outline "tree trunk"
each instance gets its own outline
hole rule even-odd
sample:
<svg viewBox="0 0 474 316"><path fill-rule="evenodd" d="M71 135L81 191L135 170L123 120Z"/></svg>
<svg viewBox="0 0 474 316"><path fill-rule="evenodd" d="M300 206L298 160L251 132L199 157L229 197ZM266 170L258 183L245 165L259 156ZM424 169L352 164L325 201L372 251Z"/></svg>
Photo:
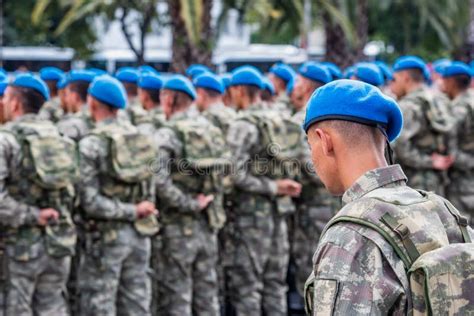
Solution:
<svg viewBox="0 0 474 316"><path fill-rule="evenodd" d="M364 48L368 41L369 20L368 17L368 6L369 8L368 0L358 0L356 4L356 25L357 41L355 51L355 57L358 61L365 57L363 52Z"/></svg>
<svg viewBox="0 0 474 316"><path fill-rule="evenodd" d="M212 44L214 37L214 33L211 24L211 12L213 0L201 0L203 7L201 19L201 33L198 39L198 43L194 43L187 32L185 24L181 15L181 0L168 0L168 7L171 20L172 34L172 62L171 67L172 71L183 73L190 64L199 63L211 66L212 64Z"/></svg>
<svg viewBox="0 0 474 316"><path fill-rule="evenodd" d="M344 33L343 29L339 25L332 21L328 13L323 13L323 21L325 32L326 37L325 42L326 49L325 56L325 61L333 62L340 67L346 67L352 64L352 58L350 58L350 54L348 42Z"/></svg>

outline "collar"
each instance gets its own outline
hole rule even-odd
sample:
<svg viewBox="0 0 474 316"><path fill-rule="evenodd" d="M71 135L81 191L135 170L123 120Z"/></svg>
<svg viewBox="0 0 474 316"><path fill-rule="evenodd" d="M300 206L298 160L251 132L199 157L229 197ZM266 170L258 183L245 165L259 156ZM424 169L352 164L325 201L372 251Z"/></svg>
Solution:
<svg viewBox="0 0 474 316"><path fill-rule="evenodd" d="M24 114L18 117L13 120L15 122L20 122L33 121L37 121L41 120L40 118L37 114L31 113L26 113L28 114Z"/></svg>
<svg viewBox="0 0 474 316"><path fill-rule="evenodd" d="M406 185L407 179L400 165L393 165L376 169L367 172L356 181L344 194L341 200L346 204L359 199L368 193L376 189L384 187L394 187Z"/></svg>
<svg viewBox="0 0 474 316"><path fill-rule="evenodd" d="M195 117L197 114L197 110L194 106L190 106L190 107L183 111L178 112L174 113L170 116L169 121L175 121L185 119L191 117Z"/></svg>

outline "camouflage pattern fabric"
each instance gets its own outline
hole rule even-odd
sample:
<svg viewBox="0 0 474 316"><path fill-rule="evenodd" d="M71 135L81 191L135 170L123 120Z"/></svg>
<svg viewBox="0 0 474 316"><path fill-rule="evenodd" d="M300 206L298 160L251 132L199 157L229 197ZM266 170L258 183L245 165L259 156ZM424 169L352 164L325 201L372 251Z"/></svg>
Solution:
<svg viewBox="0 0 474 316"><path fill-rule="evenodd" d="M412 301L410 285L406 270L406 253L396 252L397 248L404 249L405 245L393 230L389 235L395 240L398 247L394 247L375 229L350 222L334 222L334 225L329 224L321 239L313 259L314 266L312 275L308 280L305 295L307 306L312 311L312 315L378 314L403 314L407 311L424 314L423 306L418 305L416 296ZM380 221L383 215L388 213L405 226L417 252L423 254L450 244L463 243L463 238L458 223L447 206L449 202L435 195L416 191L405 185L406 178L399 165L395 165L370 171L357 180L345 193L343 197L344 206L335 217L365 218L371 222ZM463 315L461 309L454 315ZM314 295L309 294L312 286L314 290Z"/></svg>
<svg viewBox="0 0 474 316"><path fill-rule="evenodd" d="M161 218L163 223L162 234L154 239L154 248L157 252L153 257L154 266L157 274L156 295L159 299L154 305L158 306L156 315L189 315L195 314L215 315L219 314L217 275L216 269L217 255L217 243L215 230L211 230L205 210L199 212L199 205L195 196L200 193L210 194L214 192L205 192L204 177L186 168L199 161L201 157L208 156L208 150L219 151L223 144L211 143L219 139L218 135L213 136L213 132L221 132L193 109L189 108L185 112L176 113L167 121L167 126L158 130L154 135L155 143L158 149L158 167L156 177L156 188L157 196L160 202ZM209 136L207 141L203 138L192 138L193 133L204 136Z"/></svg>
<svg viewBox="0 0 474 316"><path fill-rule="evenodd" d="M408 177L410 186L444 195L444 187L448 182L447 172L433 170L431 157L432 153L447 154L454 152L453 144L449 135L454 125L454 121L450 116L447 105L447 101L445 97L435 94L424 86L401 98L399 104L404 116L404 127L400 136L395 144L395 152L397 160L402 166Z"/></svg>
<svg viewBox="0 0 474 316"><path fill-rule="evenodd" d="M91 117L88 114L81 112L77 113L65 113L57 123L58 129L61 134L70 138L77 142L85 136L94 128L94 124Z"/></svg>
<svg viewBox="0 0 474 316"><path fill-rule="evenodd" d="M63 109L61 108L60 101L59 97L55 97L44 103L40 110L38 114L41 119L48 120L54 123L58 122L62 117L64 113Z"/></svg>
<svg viewBox="0 0 474 316"><path fill-rule="evenodd" d="M449 173L451 183L448 187L447 192L449 200L462 212L470 218L471 226L474 222L474 92L469 90L456 97L452 102L451 109L457 120L455 132L453 139L457 140L457 151L455 154L456 159Z"/></svg>
<svg viewBox="0 0 474 316"><path fill-rule="evenodd" d="M120 179L111 171L112 163L110 140L101 134L105 130L112 129L118 133L121 131L125 134L133 132L138 133L138 130L129 123L110 118L98 123L96 128L92 133L81 140L79 144L81 179L80 187L81 205L85 222L89 224L86 228L86 246L83 252L79 272L80 277L79 286L81 297L80 315L150 315L151 288L149 274L149 262L151 247L150 238L142 235L135 229L136 213L135 204L145 200L154 201L155 194L153 181L148 178L138 183L127 183Z"/></svg>
<svg viewBox="0 0 474 316"><path fill-rule="evenodd" d="M134 121L134 125L138 128L140 132L147 135L151 135L158 129L164 126L166 122L166 118L161 107L155 107L149 111L145 111L144 115L136 116Z"/></svg>
<svg viewBox="0 0 474 316"><path fill-rule="evenodd" d="M259 162L269 158L269 144L263 142L261 133L258 126L250 119L239 119L231 124L228 132L227 139L235 164L233 201L234 205L230 213L230 222L225 229L226 237L226 251L223 255L224 264L228 285L229 301L239 315L259 315L263 312L270 315L286 315L287 311L286 293L287 291L286 278L289 256L289 245L285 217L278 215L276 199L277 187L275 179L272 174L275 170L268 170L270 174L258 173L255 167ZM266 107L262 104L254 104L240 115L248 117L257 115Z"/></svg>
<svg viewBox="0 0 474 316"><path fill-rule="evenodd" d="M294 111L294 108L289 97L286 93L283 93L276 97L276 98L274 102L271 106L272 108L285 115L289 116L293 115Z"/></svg>
<svg viewBox="0 0 474 316"><path fill-rule="evenodd" d="M207 110L202 113L204 117L208 119L208 120L222 131L225 135L229 128L230 124L237 115L236 111L230 107L226 107L223 103L217 103L219 104L214 104L210 106Z"/></svg>

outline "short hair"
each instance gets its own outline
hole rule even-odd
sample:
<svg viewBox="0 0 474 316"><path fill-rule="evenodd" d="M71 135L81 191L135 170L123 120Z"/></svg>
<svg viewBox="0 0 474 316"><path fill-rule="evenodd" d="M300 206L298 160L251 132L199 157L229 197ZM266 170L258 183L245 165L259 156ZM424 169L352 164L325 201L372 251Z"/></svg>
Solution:
<svg viewBox="0 0 474 316"><path fill-rule="evenodd" d="M315 90L323 86L324 84L325 83L315 80L309 79L307 80L311 83L311 87L314 91Z"/></svg>
<svg viewBox="0 0 474 316"><path fill-rule="evenodd" d="M20 87L12 86L13 90L16 97L20 99L24 113L34 113L34 114L38 113L41 108L46 101L43 95L39 92L33 89L24 87Z"/></svg>
<svg viewBox="0 0 474 316"><path fill-rule="evenodd" d="M53 95L57 95L58 90L57 87L57 82L59 81L51 80L45 80L45 82L47 85L50 91L50 94Z"/></svg>
<svg viewBox="0 0 474 316"><path fill-rule="evenodd" d="M467 75L455 75L457 76L453 76L453 78L458 89L465 90L469 88L471 81L471 77Z"/></svg>
<svg viewBox="0 0 474 316"><path fill-rule="evenodd" d="M173 106L175 106L177 104L181 104L190 105L193 101L193 99L186 93L180 91L172 90L170 90L174 93L173 98Z"/></svg>
<svg viewBox="0 0 474 316"><path fill-rule="evenodd" d="M252 100L256 99L260 94L260 87L253 85L243 85L241 86L245 88L244 89L249 98Z"/></svg>
<svg viewBox="0 0 474 316"><path fill-rule="evenodd" d="M126 91L127 95L134 96L136 96L138 92L137 93L138 88L136 84L134 83L126 82L122 82Z"/></svg>
<svg viewBox="0 0 474 316"><path fill-rule="evenodd" d="M272 94L269 90L265 89L264 89L262 90L261 91L261 97L263 101L271 101L272 99Z"/></svg>
<svg viewBox="0 0 474 316"><path fill-rule="evenodd" d="M77 80L79 81L76 81L69 83L68 87L71 91L76 92L79 96L82 102L86 102L87 98L88 90L90 83L91 82L81 80Z"/></svg>
<svg viewBox="0 0 474 316"><path fill-rule="evenodd" d="M413 81L418 82L423 82L425 79L424 75L422 70L417 68L412 68L414 69L407 69L409 75Z"/></svg>
<svg viewBox="0 0 474 316"><path fill-rule="evenodd" d="M160 90L158 89L146 89L142 88L142 90L146 92L149 96L153 103L158 104L160 103Z"/></svg>
<svg viewBox="0 0 474 316"><path fill-rule="evenodd" d="M208 95L210 98L214 98L221 97L222 95L221 93L213 89L203 88L202 88Z"/></svg>

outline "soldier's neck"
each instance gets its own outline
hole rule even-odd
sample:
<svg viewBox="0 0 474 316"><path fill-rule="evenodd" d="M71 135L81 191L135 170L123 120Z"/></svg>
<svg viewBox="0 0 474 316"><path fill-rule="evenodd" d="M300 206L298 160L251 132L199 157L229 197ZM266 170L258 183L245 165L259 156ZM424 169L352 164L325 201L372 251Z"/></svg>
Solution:
<svg viewBox="0 0 474 316"><path fill-rule="evenodd" d="M383 154L375 154L372 152L368 152L364 154L364 153L348 157L348 162L342 164L343 168L341 169L342 181L345 191L349 189L358 179L368 172L375 169L386 167L388 166L387 162Z"/></svg>
<svg viewBox="0 0 474 316"><path fill-rule="evenodd" d="M406 89L406 94L412 93L414 91L421 89L424 85L424 83L420 82L412 82L411 85L410 83Z"/></svg>

